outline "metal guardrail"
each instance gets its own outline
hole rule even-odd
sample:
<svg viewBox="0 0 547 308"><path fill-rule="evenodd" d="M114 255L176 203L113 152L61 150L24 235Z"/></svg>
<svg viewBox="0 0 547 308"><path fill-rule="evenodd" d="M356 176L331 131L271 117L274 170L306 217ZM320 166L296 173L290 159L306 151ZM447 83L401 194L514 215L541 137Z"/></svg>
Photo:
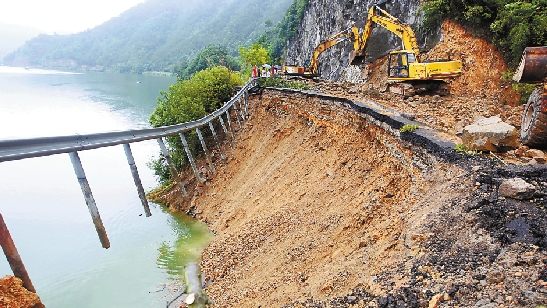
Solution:
<svg viewBox="0 0 547 308"><path fill-rule="evenodd" d="M186 197L187 193L183 184L164 143L163 138L167 136L179 134L195 176L199 182L205 182L200 176L193 157L186 140L184 133L195 130L205 153L210 168L214 172L212 161L200 128L208 125L216 142L217 148L222 158L226 157L220 150L220 143L213 124L214 120L218 119L226 136L231 136L230 141L234 139L230 113L232 108L239 126L248 116L248 106L249 90L257 85L255 79L251 79L233 97L220 108L212 113L198 120L175 125L148 129L122 131L66 136L5 140L0 140L0 162L25 159L65 153L69 154L72 164L103 248L109 248L110 244L78 154L79 151L88 150L118 145L123 145L124 149L137 190L147 217L151 215L148 203L129 144L152 139L157 139L163 156L167 162L174 178ZM0 244L16 277L23 279L23 284L28 290L35 291L0 213ZM227 121L227 126L224 121L223 114Z"/></svg>
<svg viewBox="0 0 547 308"><path fill-rule="evenodd" d="M147 129L112 132L66 136L49 137L25 139L5 140L0 140L0 162L16 160L79 151L87 150L154 139L185 132L207 125L210 122L224 114L238 101L244 96L246 101L249 88L253 88L256 82L252 81L244 86L229 102L225 103L222 107L210 114L198 120L190 122L169 126Z"/></svg>

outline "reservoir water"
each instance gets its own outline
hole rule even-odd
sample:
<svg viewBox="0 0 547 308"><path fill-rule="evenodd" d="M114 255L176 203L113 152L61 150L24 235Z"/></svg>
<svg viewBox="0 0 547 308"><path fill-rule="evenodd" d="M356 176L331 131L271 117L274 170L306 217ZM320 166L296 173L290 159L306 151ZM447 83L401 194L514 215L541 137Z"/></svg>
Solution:
<svg viewBox="0 0 547 308"><path fill-rule="evenodd" d="M64 154L0 163L0 210L38 294L46 307L166 307L166 302L180 293L182 269L187 262L198 260L202 247L212 238L206 226L183 215L168 213L158 205L151 204L152 217L145 217L122 146L79 152L80 157L111 244L109 249L102 248L75 175L68 154ZM0 67L0 140L7 139L78 134L149 127L147 119L155 107L160 90L166 91L169 85L176 82L175 77L89 72L81 74L7 67ZM155 140L130 145L146 191L158 185L152 172L145 164L160 152ZM13 274L2 253L0 257L0 277Z"/></svg>

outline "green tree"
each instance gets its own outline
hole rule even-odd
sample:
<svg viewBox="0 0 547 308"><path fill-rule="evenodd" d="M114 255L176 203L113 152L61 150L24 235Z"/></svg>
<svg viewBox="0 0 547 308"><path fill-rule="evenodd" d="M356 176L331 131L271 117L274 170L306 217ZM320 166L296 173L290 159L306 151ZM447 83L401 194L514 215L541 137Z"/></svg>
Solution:
<svg viewBox="0 0 547 308"><path fill-rule="evenodd" d="M217 66L225 66L232 70L239 70L240 66L238 61L234 57L229 55L227 49L222 46L209 45L201 50L193 60L189 62L183 62L176 67L174 72L179 79L188 79L197 72Z"/></svg>
<svg viewBox="0 0 547 308"><path fill-rule="evenodd" d="M148 120L153 127L167 126L197 120L219 108L223 103L228 101L234 93L234 87L243 84L238 74L231 71L227 67L217 66L216 67L208 68L197 73L189 79L185 80L179 79L177 83L170 86L168 92L162 91L158 100L158 105ZM180 137L176 136L169 136L167 140L175 165L179 170L186 162L186 158ZM165 183L169 180L170 176L168 167L162 157L150 163L161 183ZM194 132L185 134L190 148L194 154L199 149L198 141Z"/></svg>
<svg viewBox="0 0 547 308"><path fill-rule="evenodd" d="M248 48L243 47L239 47L239 53L242 64L241 76L250 76L252 72L254 64L255 65L261 68L261 64L270 63L270 59L268 51L264 48L263 48L261 44L256 43Z"/></svg>
<svg viewBox="0 0 547 308"><path fill-rule="evenodd" d="M239 54L242 62L246 65L251 65L249 66L257 65L261 65L265 63L270 63L270 57L267 50L259 43L256 43L248 48L243 47L239 47Z"/></svg>
<svg viewBox="0 0 547 308"><path fill-rule="evenodd" d="M269 29L260 36L256 41L267 49L273 63L281 64L282 60L282 56L286 47L287 41L295 35L302 19L309 1L310 0L294 0L285 13L284 18L280 21L271 29Z"/></svg>
<svg viewBox="0 0 547 308"><path fill-rule="evenodd" d="M512 66L518 65L522 52L526 46L530 46L547 45L547 0L536 0L529 2L516 2L507 4L499 8L496 20L489 26L494 35L494 39L498 46L507 54L506 57Z"/></svg>

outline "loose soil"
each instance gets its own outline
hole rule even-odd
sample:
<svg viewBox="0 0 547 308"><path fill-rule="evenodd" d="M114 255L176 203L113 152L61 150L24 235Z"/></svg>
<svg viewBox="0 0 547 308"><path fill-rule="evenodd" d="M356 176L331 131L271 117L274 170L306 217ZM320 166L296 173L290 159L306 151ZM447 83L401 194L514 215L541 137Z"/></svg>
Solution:
<svg viewBox="0 0 547 308"><path fill-rule="evenodd" d="M346 106L306 96L267 90L250 99L250 117L238 133L232 149L226 147L228 161L216 160L217 172L210 175L205 184L199 185L191 199L177 199L173 193L169 201L173 209L183 210L208 223L217 236L204 251L202 265L207 277L213 281L206 291L218 307L427 307L438 300L438 307L526 307L546 303L547 256L545 252L544 167L534 166L509 168L496 165L496 161L474 156L447 162L402 141L392 134L368 122ZM497 190L502 178L521 177L537 186L537 198L528 202L498 198Z"/></svg>
<svg viewBox="0 0 547 308"><path fill-rule="evenodd" d="M5 308L42 308L44 307L40 300L37 294L31 292L24 288L21 279L11 276L6 276L0 279L0 307Z"/></svg>

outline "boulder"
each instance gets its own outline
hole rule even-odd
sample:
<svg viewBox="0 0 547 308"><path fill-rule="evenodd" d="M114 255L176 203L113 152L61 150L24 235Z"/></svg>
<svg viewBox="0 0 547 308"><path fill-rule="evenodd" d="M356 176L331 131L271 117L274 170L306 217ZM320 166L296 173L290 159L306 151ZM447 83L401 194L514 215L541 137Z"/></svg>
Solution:
<svg viewBox="0 0 547 308"><path fill-rule="evenodd" d="M461 137L463 143L467 148L480 151L484 151L497 152L517 148L518 144L518 133L515 127L504 122L498 117L494 116L489 118L481 118L474 123L465 127Z"/></svg>
<svg viewBox="0 0 547 308"><path fill-rule="evenodd" d="M535 187L527 182L520 178L514 178L510 179L505 179L499 187L498 192L500 196L514 199L523 200L531 199L533 196L535 191Z"/></svg>

